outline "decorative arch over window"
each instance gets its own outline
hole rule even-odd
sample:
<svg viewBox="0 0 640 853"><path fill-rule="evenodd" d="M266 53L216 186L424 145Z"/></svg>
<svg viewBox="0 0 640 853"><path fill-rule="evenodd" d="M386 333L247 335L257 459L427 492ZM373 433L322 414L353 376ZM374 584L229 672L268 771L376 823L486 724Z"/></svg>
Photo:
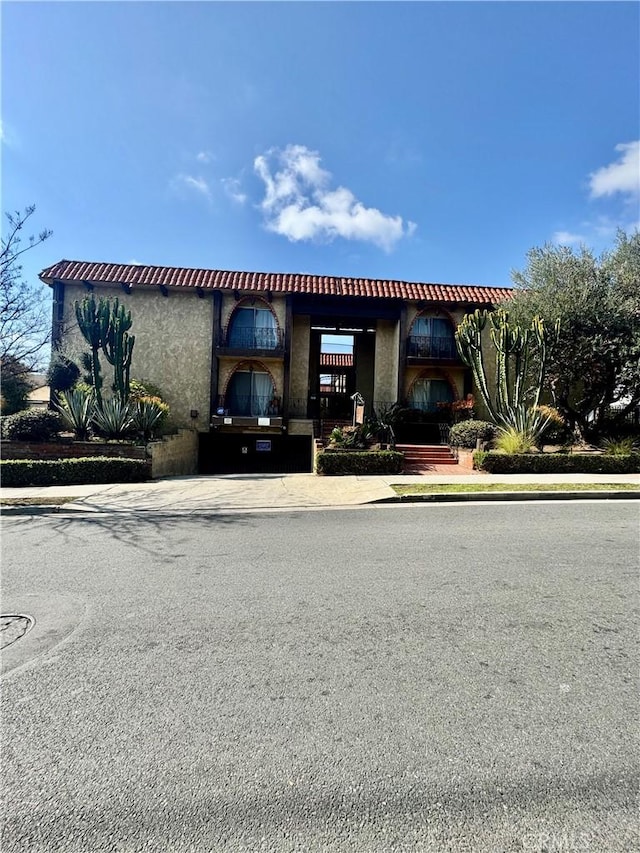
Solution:
<svg viewBox="0 0 640 853"><path fill-rule="evenodd" d="M260 349L267 350L276 349L279 344L279 332L277 320L270 306L261 299L254 299L241 301L234 310L229 322L228 331L228 346L241 349Z"/></svg>
<svg viewBox="0 0 640 853"><path fill-rule="evenodd" d="M275 384L273 378L267 368L259 362L243 362L236 367L229 380L225 395L225 406L232 415L256 417L265 416L274 416L279 414L279 401L275 394Z"/></svg>
<svg viewBox="0 0 640 853"><path fill-rule="evenodd" d="M423 373L413 382L409 390L408 399L409 406L424 412L435 413L442 404L451 404L455 398L455 389L450 381L446 376L429 373Z"/></svg>
<svg viewBox="0 0 640 853"><path fill-rule="evenodd" d="M455 333L454 325L449 315L439 310L427 310L420 313L414 320L410 331L409 350L409 355L422 358L451 359L456 356Z"/></svg>

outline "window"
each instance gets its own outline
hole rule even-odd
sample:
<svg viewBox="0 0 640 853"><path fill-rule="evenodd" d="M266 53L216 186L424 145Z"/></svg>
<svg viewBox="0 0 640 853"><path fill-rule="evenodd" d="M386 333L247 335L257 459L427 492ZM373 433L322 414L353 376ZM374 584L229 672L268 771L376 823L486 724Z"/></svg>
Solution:
<svg viewBox="0 0 640 853"><path fill-rule="evenodd" d="M453 358L456 353L454 331L450 320L446 318L420 315L415 321L412 328L409 355L426 358Z"/></svg>
<svg viewBox="0 0 640 853"><path fill-rule="evenodd" d="M240 305L232 316L229 327L228 346L244 349L275 349L278 345L278 337L276 320L269 308L260 306Z"/></svg>
<svg viewBox="0 0 640 853"><path fill-rule="evenodd" d="M437 411L438 403L449 403L453 401L453 393L450 385L446 380L425 378L416 380L411 390L411 395L409 403L412 408L419 409L426 412L433 412Z"/></svg>
<svg viewBox="0 0 640 853"><path fill-rule="evenodd" d="M275 397L275 390L271 377L268 373L257 369L248 368L238 370L232 375L226 395L227 406L231 414L242 416L266 416L278 414L278 402Z"/></svg>

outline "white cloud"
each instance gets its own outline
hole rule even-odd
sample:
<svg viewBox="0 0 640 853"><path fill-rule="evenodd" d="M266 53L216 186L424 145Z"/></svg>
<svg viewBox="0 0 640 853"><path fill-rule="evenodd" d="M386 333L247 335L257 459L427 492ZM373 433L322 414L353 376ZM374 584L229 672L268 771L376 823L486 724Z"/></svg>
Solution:
<svg viewBox="0 0 640 853"><path fill-rule="evenodd" d="M347 187L330 188L332 174L320 167L320 154L301 145L289 145L283 150L275 149L255 158L254 169L265 185L265 196L260 205L264 213L266 226L269 230L287 237L291 242L319 239L331 241L337 237L370 242L389 252L402 237L413 234L417 226L410 222L405 224L401 216L390 216L375 208L366 208ZM279 170L271 166L274 162L279 166Z"/></svg>
<svg viewBox="0 0 640 853"><path fill-rule="evenodd" d="M128 265L144 265L140 261L134 258L127 261Z"/></svg>
<svg viewBox="0 0 640 853"><path fill-rule="evenodd" d="M247 199L247 195L241 191L241 184L239 180L234 178L223 178L221 180L224 190L228 197L238 204L244 204Z"/></svg>
<svg viewBox="0 0 640 853"><path fill-rule="evenodd" d="M586 242L584 235L569 232L560 230L554 233L551 241L559 245L564 245L581 244Z"/></svg>
<svg viewBox="0 0 640 853"><path fill-rule="evenodd" d="M210 163L214 159L214 155L210 151L204 150L199 152L196 156L196 161L206 164Z"/></svg>
<svg viewBox="0 0 640 853"><path fill-rule="evenodd" d="M194 192L203 196L209 201L211 198L211 191L209 185L205 179L200 176L196 176L180 173L172 179L171 184L172 188L178 192Z"/></svg>
<svg viewBox="0 0 640 853"><path fill-rule="evenodd" d="M590 183L591 196L595 198L613 195L618 193L635 195L640 192L640 140L632 142L615 145L615 150L621 153L618 160L591 173L589 177Z"/></svg>

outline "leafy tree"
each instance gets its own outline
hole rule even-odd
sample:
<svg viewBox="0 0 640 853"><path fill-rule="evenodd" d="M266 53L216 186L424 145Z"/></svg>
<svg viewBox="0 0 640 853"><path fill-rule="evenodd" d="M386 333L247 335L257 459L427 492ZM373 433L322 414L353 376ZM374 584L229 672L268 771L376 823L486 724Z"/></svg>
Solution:
<svg viewBox="0 0 640 853"><path fill-rule="evenodd" d="M525 270L511 272L516 289L507 307L512 317L520 323L528 323L538 314L548 327L558 323L558 336L548 343L546 385L555 405L575 432L583 437L600 435L640 403L640 232L629 236L619 231L613 248L597 257L586 246L576 251L570 248L547 245L529 250ZM620 406L611 421L610 406Z"/></svg>
<svg viewBox="0 0 640 853"><path fill-rule="evenodd" d="M50 305L45 292L41 286L35 288L23 279L20 257L49 238L53 232L46 229L29 237L27 246L22 243L22 230L35 211L35 206L31 205L22 212L7 213L8 227L1 240L0 257L0 359L4 371L12 371L19 363L26 372L33 370L37 365L43 349L49 340L51 324L50 315Z"/></svg>
<svg viewBox="0 0 640 853"><path fill-rule="evenodd" d="M27 408L27 398L32 386L28 379L28 370L24 365L9 356L2 361L0 410L3 415L11 415Z"/></svg>

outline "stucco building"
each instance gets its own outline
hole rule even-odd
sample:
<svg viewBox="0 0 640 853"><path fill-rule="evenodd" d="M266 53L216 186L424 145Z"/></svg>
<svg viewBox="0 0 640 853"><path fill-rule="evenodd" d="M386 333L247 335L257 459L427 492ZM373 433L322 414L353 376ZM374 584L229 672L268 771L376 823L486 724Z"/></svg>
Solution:
<svg viewBox="0 0 640 853"><path fill-rule="evenodd" d="M466 312L495 305L509 292L501 288L295 274L245 272L84 262L63 260L42 271L40 278L53 289L53 344L75 357L88 348L75 322L74 303L93 291L97 297L118 297L132 313L135 345L131 376L160 386L176 423L191 426L200 433L200 470L310 470L312 441L324 424L351 416L353 393L360 392L369 411L399 402L428 413L473 391L470 376L456 353L454 328Z"/></svg>

